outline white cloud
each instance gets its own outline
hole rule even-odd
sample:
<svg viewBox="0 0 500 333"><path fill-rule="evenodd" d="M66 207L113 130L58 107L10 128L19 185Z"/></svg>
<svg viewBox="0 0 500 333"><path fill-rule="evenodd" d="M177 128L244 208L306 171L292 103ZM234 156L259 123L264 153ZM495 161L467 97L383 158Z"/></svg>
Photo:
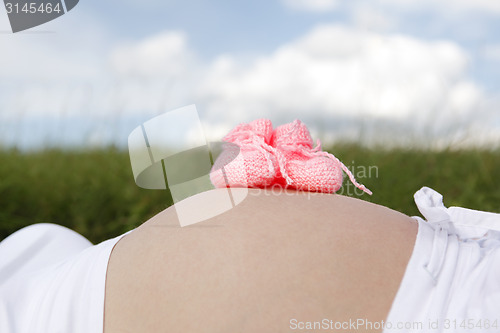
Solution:
<svg viewBox="0 0 500 333"><path fill-rule="evenodd" d="M62 45L60 36L56 33L47 33L45 34L30 34L6 35L2 42L2 50L0 53L0 77L11 82L31 82L35 81L52 82L64 80L86 79L90 79L98 75L99 69L93 57L86 58L82 56L85 52L79 53L80 49L69 50L67 46Z"/></svg>
<svg viewBox="0 0 500 333"><path fill-rule="evenodd" d="M466 13L471 10L486 13L500 13L500 1L494 0L352 0L343 4L348 6L377 8L396 8L404 11L425 10L433 10L445 13L461 12ZM286 7L297 10L312 12L326 12L338 9L342 3L337 0L281 0ZM360 19L377 20L379 25L381 17L378 17L364 17ZM366 12L360 14L367 15L372 15Z"/></svg>
<svg viewBox="0 0 500 333"><path fill-rule="evenodd" d="M321 133L321 125L339 135L346 134L356 138L360 131L360 124L368 125L382 120L405 126L398 129L399 134L408 128L422 129L429 125L445 128L456 126L457 122L467 123L471 113L484 98L481 88L467 78L468 55L458 44L448 41L426 41L400 34L384 34L367 31L361 23L359 29L338 25L320 25L301 37L251 61L229 54L219 56L213 62L202 63L190 47L186 35L181 31L167 31L138 41L96 48L89 39L76 49L64 49L60 39L55 49L43 48L45 41L36 42L35 38L26 35L8 43L18 53L8 51L0 53L0 78L5 81L10 76L31 81L24 88L0 102L0 113L5 110L24 110L22 116L50 114L67 117L69 108L91 116L120 120L135 115L150 116L195 102L202 113L206 112L211 122L205 126L210 139L215 140L237 123L267 116L277 123L297 117L311 122L313 131ZM49 77L53 66L60 66L49 85L31 82L37 77ZM35 55L49 67L39 69L29 63L24 69L21 64ZM384 16L376 14L371 25L384 27ZM65 85L67 78L72 78L73 87ZM10 61L15 64L14 70L4 64ZM58 52L69 60L61 62ZM103 122L102 128L106 129L111 125ZM49 35L42 38L55 38Z"/></svg>
<svg viewBox="0 0 500 333"><path fill-rule="evenodd" d="M402 35L384 35L333 25L324 25L316 28L303 37L281 47L271 54L257 58L251 66L239 66L236 57L224 56L215 61L200 89L200 95L207 104L208 110L218 117L225 113L227 117L247 120L268 114L277 117L287 117L297 115L323 119L333 116L347 118L371 117L395 120L427 120L437 112L446 117L469 112L481 99L481 89L466 79L467 55L458 45L448 41L428 42Z"/></svg>
<svg viewBox="0 0 500 333"><path fill-rule="evenodd" d="M203 71L202 64L198 62L194 51L190 49L186 34L181 31L165 31L145 39L116 46L111 50L109 58L113 72L120 84L120 97L123 113L130 114L141 112L147 112L160 113L170 109L193 103L193 94L196 86L196 82Z"/></svg>
<svg viewBox="0 0 500 333"><path fill-rule="evenodd" d="M481 55L485 58L489 60L500 62L500 44L490 44L482 47L480 50Z"/></svg>
<svg viewBox="0 0 500 333"><path fill-rule="evenodd" d="M148 38L142 41L118 46L112 52L110 58L113 69L120 75L142 78L157 78L162 76L166 78L180 77L189 73L194 62L194 55L188 48L186 35L180 31L167 31Z"/></svg>
<svg viewBox="0 0 500 333"><path fill-rule="evenodd" d="M339 1L337 0L282 0L283 4L288 7L294 10L301 10L313 12L325 12L334 10L338 7Z"/></svg>
<svg viewBox="0 0 500 333"><path fill-rule="evenodd" d="M450 6L452 9L454 5L455 6L463 8L465 10L471 9L472 10L478 10L487 12L491 12L500 13L500 2L495 0L445 0L446 7ZM432 0L427 0L427 2L432 3Z"/></svg>
<svg viewBox="0 0 500 333"><path fill-rule="evenodd" d="M57 19L35 28L14 34L10 33L10 25L6 13L0 13L0 29L6 33L1 35L0 70L0 79L23 83L42 82L46 83L53 82L85 80L94 80L102 71L102 56L106 51L106 34L102 24L82 7Z"/></svg>
<svg viewBox="0 0 500 333"><path fill-rule="evenodd" d="M420 8L428 8L448 12L473 10L484 12L491 12L500 13L500 2L495 0L377 0L378 3L384 5L391 5L402 8L405 8L409 10Z"/></svg>
<svg viewBox="0 0 500 333"><path fill-rule="evenodd" d="M351 11L352 15L352 21L355 26L361 29L380 31L386 31L395 27L398 25L397 19L394 17L387 14L387 13L373 7L365 4L366 5L355 5Z"/></svg>
<svg viewBox="0 0 500 333"><path fill-rule="evenodd" d="M98 90L108 75L103 57L107 52L106 47L107 43L103 27L84 8L73 11L61 18L27 31L14 34L8 32L10 28L6 14L0 13L0 27L4 28L6 33L1 35L0 70L0 121L28 121L33 117L56 116L64 116L72 112L79 111L85 103L76 95L80 89L93 90Z"/></svg>
<svg viewBox="0 0 500 333"><path fill-rule="evenodd" d="M106 45L96 34L94 38L81 37L75 42L74 31L61 32L57 29L52 33L33 33L6 35L2 43L5 47L0 54L0 119L11 119L35 116L65 116L84 112L88 115L97 117L113 115L117 116L143 113L152 114L163 112L168 108L180 106L184 103L191 103L191 75L199 74L199 68L192 51L188 48L185 34L178 31L167 31L133 43L113 45ZM88 33L95 32L94 28L87 28ZM83 90L85 96L82 100L79 96ZM79 25L75 20L72 25Z"/></svg>

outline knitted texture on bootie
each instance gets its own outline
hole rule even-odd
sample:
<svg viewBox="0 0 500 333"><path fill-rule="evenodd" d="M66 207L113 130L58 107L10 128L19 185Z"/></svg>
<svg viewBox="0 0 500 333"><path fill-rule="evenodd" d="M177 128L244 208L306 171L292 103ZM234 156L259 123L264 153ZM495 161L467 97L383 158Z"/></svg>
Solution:
<svg viewBox="0 0 500 333"><path fill-rule="evenodd" d="M266 119L259 119L247 124L241 124L237 126L226 135L222 140L232 144L225 145L224 149L215 162L210 174L210 178L215 187L264 187L273 185L278 171L278 164L276 158L273 154L273 148L269 145L272 135L272 124L270 120Z"/></svg>
<svg viewBox="0 0 500 333"><path fill-rule="evenodd" d="M271 141L272 146L275 147L275 152L280 170L280 175L285 181L288 187L306 191L316 192L333 193L339 190L342 185L343 177L342 170L339 164L329 158L317 153L320 149L319 142L316 148L313 148L313 141L307 128L301 121L295 120L294 122L280 126L274 131Z"/></svg>
<svg viewBox="0 0 500 333"><path fill-rule="evenodd" d="M370 195L373 194L365 186L357 183L353 175L348 168L333 155L321 150L320 140L314 148L313 141L306 126L299 120L277 127L273 132L271 120L266 119L259 119L247 124L241 124L237 126L224 137L223 141L234 144L225 146L223 151L215 162L210 175L210 179L215 187L256 187L263 188L277 185L304 191L331 193L338 191L342 185L344 170L354 185Z"/></svg>

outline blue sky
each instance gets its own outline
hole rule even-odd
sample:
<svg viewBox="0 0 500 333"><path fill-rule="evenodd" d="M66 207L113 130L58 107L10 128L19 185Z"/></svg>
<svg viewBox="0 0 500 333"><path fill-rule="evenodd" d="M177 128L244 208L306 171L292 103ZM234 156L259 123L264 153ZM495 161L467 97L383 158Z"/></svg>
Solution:
<svg viewBox="0 0 500 333"><path fill-rule="evenodd" d="M493 0L354 0L350 1L330 0L223 1L133 0L99 2L82 0L75 9L58 19L23 33L11 34L4 8L0 12L0 143L25 147L73 144L96 145L111 143L126 145L127 135L134 127L160 113L189 104L196 103L210 140L219 138L234 125L260 117L270 117L276 125L299 118L309 125L313 134L325 140L346 139L371 141L382 140L401 143L430 142L434 144L496 144L500 139L500 34L500 2Z"/></svg>

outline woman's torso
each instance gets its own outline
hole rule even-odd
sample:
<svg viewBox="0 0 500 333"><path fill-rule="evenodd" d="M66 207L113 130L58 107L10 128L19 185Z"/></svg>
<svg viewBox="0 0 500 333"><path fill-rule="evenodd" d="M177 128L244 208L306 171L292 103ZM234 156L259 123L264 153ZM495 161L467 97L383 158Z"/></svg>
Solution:
<svg viewBox="0 0 500 333"><path fill-rule="evenodd" d="M311 325L342 325L352 332L353 326L345 327L346 323L356 322L358 331L363 331L363 322L379 323L386 318L401 281L412 252L417 232L417 223L412 218L384 207L344 196L297 192L274 192L251 189L244 201L229 211L203 222L180 228L173 206L162 212L122 239L113 250L108 267L105 306L105 332L285 332ZM193 209L210 198L210 192L202 196L190 198Z"/></svg>

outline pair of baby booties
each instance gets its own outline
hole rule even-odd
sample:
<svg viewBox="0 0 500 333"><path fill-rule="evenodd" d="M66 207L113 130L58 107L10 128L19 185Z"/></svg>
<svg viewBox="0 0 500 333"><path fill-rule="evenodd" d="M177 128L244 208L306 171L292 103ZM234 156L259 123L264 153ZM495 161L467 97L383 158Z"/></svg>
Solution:
<svg viewBox="0 0 500 333"><path fill-rule="evenodd" d="M348 175L352 183L358 188L371 195L373 193L363 185L357 183L353 175L348 168L333 155L321 150L319 139L315 148L309 131L305 124L298 120L280 126L273 130L272 124L269 119L258 119L247 124L240 124L228 133L222 140L230 144L225 145L223 150L215 162L210 175L211 181L216 188L235 187L264 188L271 187L289 188L303 191L329 193L334 193L341 188L343 180L343 170Z"/></svg>

